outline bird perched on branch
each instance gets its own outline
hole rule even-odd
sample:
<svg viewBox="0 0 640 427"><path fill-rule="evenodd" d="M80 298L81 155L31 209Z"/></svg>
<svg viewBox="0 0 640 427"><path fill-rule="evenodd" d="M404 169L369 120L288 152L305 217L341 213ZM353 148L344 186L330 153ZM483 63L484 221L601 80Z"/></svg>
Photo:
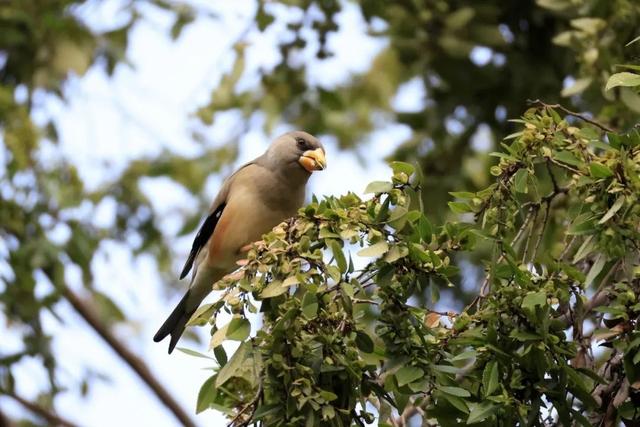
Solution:
<svg viewBox="0 0 640 427"><path fill-rule="evenodd" d="M275 139L264 154L244 165L223 182L221 189L213 202L209 213L196 236L190 253L180 276L181 280L194 268L189 289L155 335L153 340L158 342L170 335L169 353L171 353L184 330L187 323L202 301L212 290L213 284L237 268L236 263L241 256L243 248L257 240L277 224L294 215L304 202L306 184L312 172L326 168L325 152L321 143L309 133L294 130Z"/></svg>

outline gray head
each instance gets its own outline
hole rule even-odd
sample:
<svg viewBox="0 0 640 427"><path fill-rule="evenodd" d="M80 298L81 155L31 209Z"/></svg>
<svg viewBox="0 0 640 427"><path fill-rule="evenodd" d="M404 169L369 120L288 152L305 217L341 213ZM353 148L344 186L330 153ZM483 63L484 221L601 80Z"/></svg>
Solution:
<svg viewBox="0 0 640 427"><path fill-rule="evenodd" d="M283 134L274 140L264 155L265 163L273 170L289 175L293 178L299 176L306 178L314 171L318 170L322 170L326 168L326 163L324 147L315 137L303 131L293 131Z"/></svg>

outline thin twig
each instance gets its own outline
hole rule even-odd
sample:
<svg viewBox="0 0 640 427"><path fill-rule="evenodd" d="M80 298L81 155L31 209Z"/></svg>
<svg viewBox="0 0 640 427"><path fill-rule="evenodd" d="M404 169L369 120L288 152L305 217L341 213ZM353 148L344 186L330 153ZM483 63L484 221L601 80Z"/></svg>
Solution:
<svg viewBox="0 0 640 427"><path fill-rule="evenodd" d="M528 105L539 105L548 108L555 108L559 109L565 113L569 115L577 118L593 125L607 132L615 132L614 130L588 117L583 114L572 111L568 109L560 104L548 104L538 99L534 100L527 100Z"/></svg>
<svg viewBox="0 0 640 427"><path fill-rule="evenodd" d="M548 221L549 217L550 209L550 202L545 204L545 211L542 223L541 225L541 229L534 247L533 251L531 255L531 262L535 261L536 256L544 235Z"/></svg>
<svg viewBox="0 0 640 427"><path fill-rule="evenodd" d="M362 299L358 298L352 298L352 302L355 304L366 304L379 305L379 302L371 300Z"/></svg>
<svg viewBox="0 0 640 427"><path fill-rule="evenodd" d="M553 192L555 193L559 191L559 187L554 173L553 172L551 168L550 159L548 158L546 163L545 164L551 180L552 182L553 188Z"/></svg>
<svg viewBox="0 0 640 427"><path fill-rule="evenodd" d="M537 209L532 204L527 215L521 226L513 239L510 245L513 247L518 241L524 232L530 220L534 213ZM480 288L479 297L484 299L488 293L489 289L488 288L490 280L490 274L487 274L483 283ZM498 259L497 264L503 261L505 257L503 252ZM470 306L478 302L474 300L474 302Z"/></svg>
<svg viewBox="0 0 640 427"><path fill-rule="evenodd" d="M532 221L530 221L529 230L527 237L525 241L525 245L522 256L522 264L524 264L526 260L526 258L533 235L533 230L538 217L539 209L540 208L536 208L535 211L534 216Z"/></svg>
<svg viewBox="0 0 640 427"><path fill-rule="evenodd" d="M444 312L440 311L433 310L428 308L426 308L426 312L427 311L430 313L436 314L447 317L454 318L452 317L457 317L459 314L453 311Z"/></svg>
<svg viewBox="0 0 640 427"><path fill-rule="evenodd" d="M584 306L584 315L583 317L591 313L594 309L607 303L609 296L607 292L604 292L606 286L613 275L618 269L621 264L619 259L610 269L600 283L595 293ZM557 319L568 325L572 322L573 318L571 311L568 311Z"/></svg>
<svg viewBox="0 0 640 427"><path fill-rule="evenodd" d="M6 390L2 390L2 393L11 398L31 412L43 419L47 421L48 425L52 426L73 427L78 427L78 425L70 421L63 418L49 410L35 403L25 399L11 391Z"/></svg>
<svg viewBox="0 0 640 427"><path fill-rule="evenodd" d="M247 420L238 425L238 427L245 427L249 425L252 421L253 415L257 407L257 403L260 398L262 394L263 388L263 384L262 380L261 380L256 394L252 400L243 407L229 423L228 426L229 427L233 426L235 422L239 420L239 419L249 408L253 408L252 412Z"/></svg>
<svg viewBox="0 0 640 427"><path fill-rule="evenodd" d="M565 245L565 247L559 256L557 260L559 262L561 262L565 257L568 253L577 239L577 235L574 235L571 239L568 244ZM567 235L565 235L565 239Z"/></svg>
<svg viewBox="0 0 640 427"><path fill-rule="evenodd" d="M571 172L576 174L580 174L581 173L579 170L567 165L560 162L554 159L549 157L548 160L549 161L558 166Z"/></svg>

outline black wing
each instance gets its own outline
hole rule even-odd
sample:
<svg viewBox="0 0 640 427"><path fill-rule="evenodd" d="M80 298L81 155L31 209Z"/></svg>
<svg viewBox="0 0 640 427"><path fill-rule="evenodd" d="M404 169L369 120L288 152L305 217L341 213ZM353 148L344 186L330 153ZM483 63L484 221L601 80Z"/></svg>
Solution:
<svg viewBox="0 0 640 427"><path fill-rule="evenodd" d="M183 268L180 278L181 280L188 274L192 267L195 259L199 252L206 244L213 233L216 226L226 205L225 203L221 203L205 220L198 232L195 238L188 258Z"/></svg>

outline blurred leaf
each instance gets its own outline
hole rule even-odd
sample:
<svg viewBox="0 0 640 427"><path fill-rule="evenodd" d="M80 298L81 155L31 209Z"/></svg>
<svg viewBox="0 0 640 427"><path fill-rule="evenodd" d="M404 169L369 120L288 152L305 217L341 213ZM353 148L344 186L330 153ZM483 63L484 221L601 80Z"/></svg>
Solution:
<svg viewBox="0 0 640 427"><path fill-rule="evenodd" d="M640 86L640 75L628 72L622 72L611 75L608 80L606 85L605 90L609 90L613 88L621 86L628 87Z"/></svg>

